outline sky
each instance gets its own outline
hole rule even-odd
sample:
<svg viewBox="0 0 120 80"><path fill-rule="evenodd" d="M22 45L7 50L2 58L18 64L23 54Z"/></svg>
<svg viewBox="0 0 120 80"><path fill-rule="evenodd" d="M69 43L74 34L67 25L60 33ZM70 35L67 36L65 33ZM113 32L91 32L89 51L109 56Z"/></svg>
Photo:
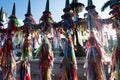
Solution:
<svg viewBox="0 0 120 80"><path fill-rule="evenodd" d="M16 17L19 19L23 19L21 20L25 19L25 16L23 16L27 13L28 1L29 0L0 0L0 7L3 7L3 9L7 14L7 18L11 15L14 2L15 2L16 6ZM63 10L65 6L65 1L67 0L49 0L50 1L50 5L49 7L52 14L52 16L55 22L59 22L61 20L61 16L64 14L63 11ZM45 11L46 2L47 0L31 0L31 12L33 16L37 23L38 23L40 18L43 14L44 9ZM95 8L97 12L98 12L100 17L103 18L107 18L111 16L109 14L108 16L110 9L108 8L103 12L101 12L101 8L105 2L109 1L107 0L93 0L93 4L97 7ZM83 14L87 12L86 11L84 8L83 11L79 13L79 17L82 18L84 18ZM87 6L87 1L89 0L78 0L78 2L82 3L86 6L85 7ZM71 4L72 1L73 0L69 0Z"/></svg>

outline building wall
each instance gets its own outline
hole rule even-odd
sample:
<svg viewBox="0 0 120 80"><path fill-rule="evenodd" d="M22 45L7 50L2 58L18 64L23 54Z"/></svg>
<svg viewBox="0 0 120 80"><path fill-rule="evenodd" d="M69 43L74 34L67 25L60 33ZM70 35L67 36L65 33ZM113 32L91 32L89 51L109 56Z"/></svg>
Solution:
<svg viewBox="0 0 120 80"><path fill-rule="evenodd" d="M39 70L38 66L39 64L39 60L32 60L31 62L30 60L31 68L31 80L40 80L39 74ZM85 58L80 58L78 59L77 60L77 64L78 70L77 68L78 76L79 80L86 80L86 77L84 76L85 68L84 70L83 66L84 68ZM60 58L55 58L53 69L52 74L52 80L57 80L58 79L58 75L60 63L61 58L59 57ZM108 72L108 65L105 66L105 71L107 76L107 80L109 79L110 74L106 73Z"/></svg>

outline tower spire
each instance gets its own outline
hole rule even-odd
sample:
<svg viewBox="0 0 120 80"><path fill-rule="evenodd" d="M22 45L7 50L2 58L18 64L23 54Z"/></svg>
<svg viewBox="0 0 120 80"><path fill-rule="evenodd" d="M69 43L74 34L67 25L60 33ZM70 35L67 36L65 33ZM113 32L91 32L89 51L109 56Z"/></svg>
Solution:
<svg viewBox="0 0 120 80"><path fill-rule="evenodd" d="M46 5L45 11L49 11L49 0L47 0Z"/></svg>
<svg viewBox="0 0 120 80"><path fill-rule="evenodd" d="M10 17L8 18L12 18L16 17L16 6L14 2L13 6L12 13Z"/></svg>
<svg viewBox="0 0 120 80"><path fill-rule="evenodd" d="M77 3L79 1L77 0L73 0L72 3Z"/></svg>
<svg viewBox="0 0 120 80"><path fill-rule="evenodd" d="M51 13L49 10L49 0L47 0L45 10L43 13L43 14L48 13L52 14Z"/></svg>
<svg viewBox="0 0 120 80"><path fill-rule="evenodd" d="M65 8L70 8L69 0L66 0Z"/></svg>
<svg viewBox="0 0 120 80"><path fill-rule="evenodd" d="M96 7L93 5L93 1L92 0L88 0L88 7L87 5L86 10L93 9Z"/></svg>
<svg viewBox="0 0 120 80"><path fill-rule="evenodd" d="M0 14L0 22L3 21L3 7L1 7Z"/></svg>
<svg viewBox="0 0 120 80"><path fill-rule="evenodd" d="M65 7L63 10L65 12L69 11L70 9L70 7L69 0L66 0Z"/></svg>
<svg viewBox="0 0 120 80"><path fill-rule="evenodd" d="M26 12L25 16L29 16L32 15L31 12L31 4L30 0L28 0L28 5L27 14Z"/></svg>

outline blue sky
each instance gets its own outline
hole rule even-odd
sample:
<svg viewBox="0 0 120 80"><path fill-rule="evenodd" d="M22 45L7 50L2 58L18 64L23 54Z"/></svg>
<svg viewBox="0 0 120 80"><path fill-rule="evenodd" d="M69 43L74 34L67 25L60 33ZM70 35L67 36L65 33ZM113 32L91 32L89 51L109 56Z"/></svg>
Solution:
<svg viewBox="0 0 120 80"><path fill-rule="evenodd" d="M27 11L28 1L29 0L0 0L0 7L3 6L3 9L6 13L7 11L7 17L9 17L11 15L12 11L13 4L15 1L16 5L16 17L19 19L23 19L25 18L24 14L25 15ZM59 22L61 19L61 15L65 14L63 12L63 10L65 6L65 1L67 0L50 0L50 10L52 14L52 18L53 16L54 21ZM37 23L38 23L39 19L42 15L43 11L45 10L46 0L31 0L31 8L33 16ZM104 12L101 12L100 10L102 6L107 0L93 0L93 3L96 7L96 11L99 13L100 17L104 18L108 18L109 16L108 14L110 10L109 9L108 7ZM87 2L89 0L78 0L78 2L83 3L85 6L86 8ZM80 14L79 12L79 17L83 18L84 13L86 13L86 12L85 8ZM72 0L69 1L72 2Z"/></svg>

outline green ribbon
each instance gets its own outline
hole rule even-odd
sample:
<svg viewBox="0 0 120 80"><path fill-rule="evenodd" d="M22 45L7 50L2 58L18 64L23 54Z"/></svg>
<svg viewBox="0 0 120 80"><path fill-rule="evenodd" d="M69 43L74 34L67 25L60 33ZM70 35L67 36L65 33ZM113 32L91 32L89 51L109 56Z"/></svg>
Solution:
<svg viewBox="0 0 120 80"><path fill-rule="evenodd" d="M18 20L17 18L11 18L11 20L13 20L15 24L19 27L21 27L21 25Z"/></svg>

